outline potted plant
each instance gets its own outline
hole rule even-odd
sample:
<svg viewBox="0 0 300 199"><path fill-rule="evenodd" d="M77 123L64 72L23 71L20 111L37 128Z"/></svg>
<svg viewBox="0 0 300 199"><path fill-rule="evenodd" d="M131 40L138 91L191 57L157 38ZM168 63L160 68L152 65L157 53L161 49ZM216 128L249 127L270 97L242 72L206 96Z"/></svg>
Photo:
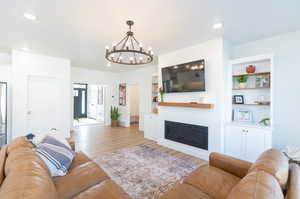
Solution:
<svg viewBox="0 0 300 199"><path fill-rule="evenodd" d="M237 78L237 82L239 83L239 87L242 88L246 88L247 84L248 76L240 76L238 77Z"/></svg>
<svg viewBox="0 0 300 199"><path fill-rule="evenodd" d="M119 109L118 107L112 107L111 105L111 126L114 127L118 126L118 120L120 116Z"/></svg>

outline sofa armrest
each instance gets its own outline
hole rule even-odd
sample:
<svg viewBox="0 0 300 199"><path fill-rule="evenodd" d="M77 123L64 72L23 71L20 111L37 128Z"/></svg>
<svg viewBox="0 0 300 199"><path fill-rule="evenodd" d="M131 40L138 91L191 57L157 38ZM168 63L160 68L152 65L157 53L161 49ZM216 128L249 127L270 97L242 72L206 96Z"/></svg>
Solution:
<svg viewBox="0 0 300 199"><path fill-rule="evenodd" d="M228 156L217 153L211 153L209 157L209 165L223 170L236 176L241 178L245 177L252 164L252 163L242 160L238 159Z"/></svg>

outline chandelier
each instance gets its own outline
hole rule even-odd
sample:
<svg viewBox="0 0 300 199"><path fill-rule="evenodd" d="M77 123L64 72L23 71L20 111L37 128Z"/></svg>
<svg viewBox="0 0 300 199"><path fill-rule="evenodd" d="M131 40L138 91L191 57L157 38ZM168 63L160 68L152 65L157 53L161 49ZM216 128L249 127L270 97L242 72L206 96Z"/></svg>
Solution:
<svg viewBox="0 0 300 199"><path fill-rule="evenodd" d="M130 20L129 19L126 23L129 27L129 31L127 32L125 37L119 42L118 43L114 42L111 49L110 46L106 46L106 52L105 57L108 61L119 64L132 65L139 65L151 63L153 60L153 56L154 54L151 47L150 46L147 50L143 48L143 44L137 40L134 36L134 34L131 30L131 28L134 24L134 22Z"/></svg>

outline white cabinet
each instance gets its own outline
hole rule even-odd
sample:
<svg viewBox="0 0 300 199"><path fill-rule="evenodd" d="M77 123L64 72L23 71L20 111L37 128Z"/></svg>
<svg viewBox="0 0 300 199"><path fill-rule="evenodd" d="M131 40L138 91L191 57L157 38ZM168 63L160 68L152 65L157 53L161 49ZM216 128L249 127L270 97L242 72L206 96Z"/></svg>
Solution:
<svg viewBox="0 0 300 199"><path fill-rule="evenodd" d="M230 125L226 127L225 138L225 154L241 159L253 162L257 159L260 154L266 150L271 148L271 141L272 137L271 135L272 131L269 129L260 128L252 127L247 127Z"/></svg>
<svg viewBox="0 0 300 199"><path fill-rule="evenodd" d="M150 139L156 141L158 138L158 115L156 114L146 114L144 117L144 137L148 139Z"/></svg>

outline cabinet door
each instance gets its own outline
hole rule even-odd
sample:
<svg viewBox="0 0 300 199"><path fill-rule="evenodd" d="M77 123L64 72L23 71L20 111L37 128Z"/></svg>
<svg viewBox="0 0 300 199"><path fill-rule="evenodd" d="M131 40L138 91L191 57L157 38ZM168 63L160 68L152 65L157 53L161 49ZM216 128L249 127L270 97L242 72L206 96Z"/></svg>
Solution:
<svg viewBox="0 0 300 199"><path fill-rule="evenodd" d="M245 155L247 160L253 162L267 149L265 144L266 140L265 138L266 132L262 130L258 129L248 129L245 135L246 135L246 141L245 148L246 152Z"/></svg>
<svg viewBox="0 0 300 199"><path fill-rule="evenodd" d="M232 156L236 158L244 159L244 148L243 146L244 142L244 138L242 130L242 128L232 126L228 126L226 129L225 138L225 154Z"/></svg>

